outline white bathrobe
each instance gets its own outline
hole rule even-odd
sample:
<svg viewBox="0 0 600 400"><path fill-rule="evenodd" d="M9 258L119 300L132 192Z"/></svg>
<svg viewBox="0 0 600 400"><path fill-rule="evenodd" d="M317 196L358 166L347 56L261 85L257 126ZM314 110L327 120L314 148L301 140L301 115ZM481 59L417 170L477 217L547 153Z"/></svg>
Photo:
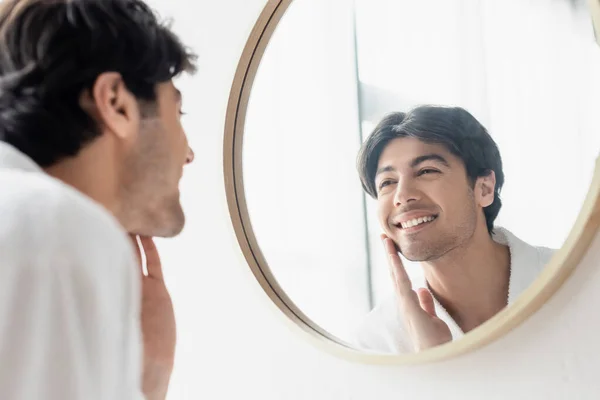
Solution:
<svg viewBox="0 0 600 400"><path fill-rule="evenodd" d="M405 326L394 294L392 294L370 312L357 332L356 343L360 348L369 351L400 354L414 352L414 348ZM548 248L531 246L518 238L505 229L496 227L494 231L493 239L499 243L508 245L511 259L508 301L509 305L514 302L521 293L530 286L551 258L554 250ZM435 309L438 317L446 322L452 334L453 341L461 337L465 334L458 325L437 300L434 297ZM426 281L419 284L413 283L413 287L427 287Z"/></svg>
<svg viewBox="0 0 600 400"><path fill-rule="evenodd" d="M0 399L35 400L122 400L141 399L141 347L139 270L133 249L126 234L114 218L105 209L77 191L44 173L33 161L7 144L0 142Z"/></svg>

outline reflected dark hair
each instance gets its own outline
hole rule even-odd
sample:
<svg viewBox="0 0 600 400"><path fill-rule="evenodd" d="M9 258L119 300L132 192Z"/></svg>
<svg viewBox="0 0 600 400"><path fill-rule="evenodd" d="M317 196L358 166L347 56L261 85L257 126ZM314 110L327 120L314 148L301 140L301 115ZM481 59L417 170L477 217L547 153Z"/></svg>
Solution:
<svg viewBox="0 0 600 400"><path fill-rule="evenodd" d="M106 72L119 72L126 86L138 99L154 103L156 99L156 85L168 81L184 71L194 73L196 56L187 51L178 38L167 26L161 23L151 9L141 0L3 0L0 6L0 140L11 144L43 167L51 165L63 158L76 155L80 149L100 134L100 129L91 117L80 107L80 96L84 91L92 88L98 76Z"/></svg>
<svg viewBox="0 0 600 400"><path fill-rule="evenodd" d="M463 161L469 181L473 185L478 177L486 176L493 170L496 178L496 183L493 203L484 209L488 233L493 233L494 222L502 206L500 192L504 182L504 176L501 157L498 147L483 125L467 111L462 108L425 105L417 107L406 113L398 112L387 115L375 128L360 149L357 161L357 167L363 188L371 197L377 198L377 190L375 184L375 176L381 154L392 139L407 137L415 138L427 143L441 144L450 152Z"/></svg>

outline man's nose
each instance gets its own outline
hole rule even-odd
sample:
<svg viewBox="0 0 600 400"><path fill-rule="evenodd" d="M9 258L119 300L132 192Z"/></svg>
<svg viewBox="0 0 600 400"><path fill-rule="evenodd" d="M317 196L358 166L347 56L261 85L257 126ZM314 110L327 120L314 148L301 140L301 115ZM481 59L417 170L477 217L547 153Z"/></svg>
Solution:
<svg viewBox="0 0 600 400"><path fill-rule="evenodd" d="M195 154L191 147L188 147L188 154L186 158L186 164L192 163L195 157Z"/></svg>
<svg viewBox="0 0 600 400"><path fill-rule="evenodd" d="M398 181L398 182L394 196L394 206L398 207L419 199L418 191L411 179L403 179Z"/></svg>

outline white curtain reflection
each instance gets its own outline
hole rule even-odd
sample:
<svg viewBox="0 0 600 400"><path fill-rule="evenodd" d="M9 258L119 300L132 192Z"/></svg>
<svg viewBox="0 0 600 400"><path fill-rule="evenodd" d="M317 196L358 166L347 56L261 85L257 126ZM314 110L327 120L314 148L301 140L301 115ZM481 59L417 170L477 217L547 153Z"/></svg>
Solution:
<svg viewBox="0 0 600 400"><path fill-rule="evenodd" d="M502 195L504 205L497 222L532 244L559 247L574 222L586 192L600 144L600 125L592 107L600 105L600 52L595 43L586 3L563 0L355 0L295 0L279 25L261 63L252 92L246 122L243 165L246 194L252 224L262 250L280 285L310 318L341 338L347 338L369 308L391 290L385 257L381 249L375 203L362 195L354 161L361 141L384 114L426 103L457 105L466 108L486 126L499 145L505 166L506 182ZM408 268L416 280L421 275L418 266Z"/></svg>
<svg viewBox="0 0 600 400"><path fill-rule="evenodd" d="M250 98L244 137L243 162L246 196L252 224L262 251L280 284L294 302L313 320L340 337L347 337L354 324L369 310L369 292L362 193L355 174L355 157L360 145L352 5L349 1L298 0L292 3L273 36L259 69Z"/></svg>

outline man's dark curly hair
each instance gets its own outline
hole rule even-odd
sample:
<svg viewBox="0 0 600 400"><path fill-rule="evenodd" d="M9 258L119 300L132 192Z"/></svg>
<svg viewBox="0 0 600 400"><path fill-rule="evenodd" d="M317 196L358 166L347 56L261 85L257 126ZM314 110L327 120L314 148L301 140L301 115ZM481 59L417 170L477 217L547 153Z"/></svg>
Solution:
<svg viewBox="0 0 600 400"><path fill-rule="evenodd" d="M106 72L118 72L122 77L125 85L138 99L152 102L156 100L156 85L170 80L182 72L195 72L195 56L186 49L175 34L163 24L146 4L139 0L3 0L0 6L0 140L12 145L43 167L49 166L66 157L73 156L101 133L96 123L80 106L80 96L86 90L92 88L98 76Z"/></svg>

